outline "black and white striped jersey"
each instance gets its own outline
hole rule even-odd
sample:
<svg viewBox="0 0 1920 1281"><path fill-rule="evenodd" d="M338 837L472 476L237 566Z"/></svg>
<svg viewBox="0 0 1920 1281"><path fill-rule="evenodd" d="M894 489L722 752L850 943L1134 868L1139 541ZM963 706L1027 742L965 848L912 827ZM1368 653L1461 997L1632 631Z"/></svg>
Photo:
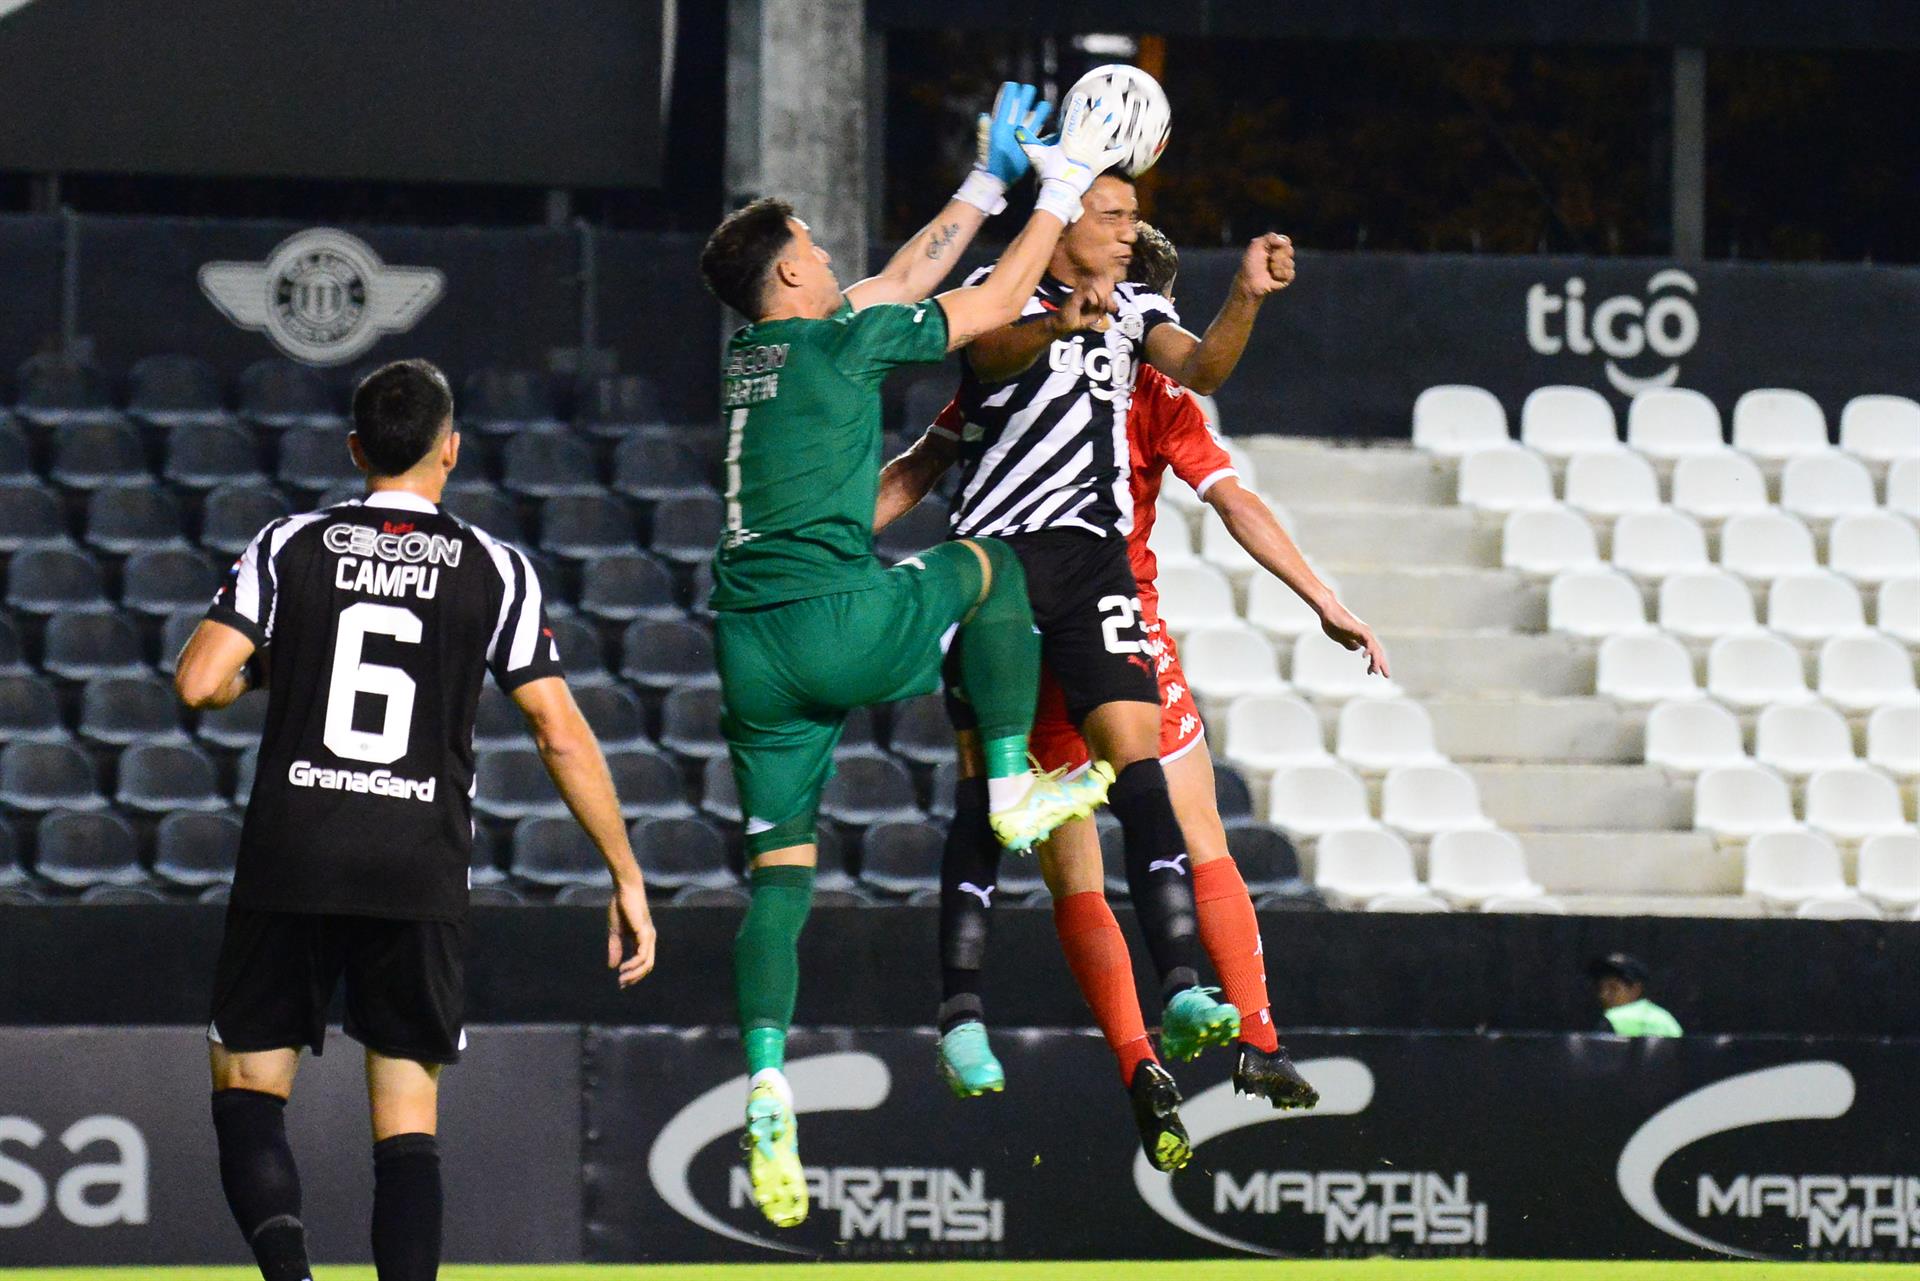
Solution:
<svg viewBox="0 0 1920 1281"><path fill-rule="evenodd" d="M1100 536L1128 533L1133 523L1127 417L1134 380L1147 335L1161 323L1178 323L1178 314L1167 299L1127 282L1115 287L1116 312L1106 332L1084 330L1054 342L1027 371L1006 382L980 381L965 362L957 405L964 419L960 435L962 480L951 518L954 535L1002 536L1051 528L1083 529ZM1022 311L1031 317L1056 308L1072 293L1071 287L1048 274ZM973 285L989 268L982 268L967 279Z"/></svg>
<svg viewBox="0 0 1920 1281"><path fill-rule="evenodd" d="M562 670L530 558L416 495L390 491L272 522L255 537L220 587L207 617L243 632L262 652L269 685L268 707L231 900L249 909L456 921L465 915L472 840L473 728L480 685L488 669L506 691Z"/></svg>

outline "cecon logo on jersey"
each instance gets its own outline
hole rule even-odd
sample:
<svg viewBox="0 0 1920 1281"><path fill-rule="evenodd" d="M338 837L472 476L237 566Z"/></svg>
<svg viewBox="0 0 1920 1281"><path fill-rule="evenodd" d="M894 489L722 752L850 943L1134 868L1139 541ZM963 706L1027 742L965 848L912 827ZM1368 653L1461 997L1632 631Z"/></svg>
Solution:
<svg viewBox="0 0 1920 1281"><path fill-rule="evenodd" d="M280 349L296 359L315 365L337 365L360 356L385 334L407 332L441 299L446 279L438 269L387 266L364 240L331 228L314 228L294 234L274 249L265 262L214 261L201 266L198 279L202 291L229 320L243 329L265 332Z"/></svg>
<svg viewBox="0 0 1920 1281"><path fill-rule="evenodd" d="M1086 347L1085 335L1075 335L1070 339L1057 340L1049 347L1049 367L1054 371L1088 379L1090 395L1107 402L1130 392L1135 377L1131 347L1125 344Z"/></svg>
<svg viewBox="0 0 1920 1281"><path fill-rule="evenodd" d="M383 532L368 526L342 523L329 526L323 536L323 543L329 551L360 556L373 556L385 561L409 564L428 564L455 567L459 565L464 544L460 538L416 532Z"/></svg>
<svg viewBox="0 0 1920 1281"><path fill-rule="evenodd" d="M1679 360L1693 349L1700 334L1700 318L1694 302L1699 288L1691 274L1675 268L1656 272L1646 283L1646 301L1627 293L1609 297L1589 306L1584 279L1571 277L1558 294L1541 282L1529 287L1526 297L1526 333L1531 350L1546 357L1564 352L1587 357L1597 352L1605 357L1604 373L1610 385L1628 397L1650 388L1675 386L1680 372ZM1631 373L1622 366L1649 353L1667 362L1664 368L1652 373Z"/></svg>

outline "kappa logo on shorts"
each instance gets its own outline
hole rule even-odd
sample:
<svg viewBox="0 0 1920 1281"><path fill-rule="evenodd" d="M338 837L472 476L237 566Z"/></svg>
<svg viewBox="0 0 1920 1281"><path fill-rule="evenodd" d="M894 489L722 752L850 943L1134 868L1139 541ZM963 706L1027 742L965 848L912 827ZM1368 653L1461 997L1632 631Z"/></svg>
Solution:
<svg viewBox="0 0 1920 1281"><path fill-rule="evenodd" d="M387 266L364 240L331 228L313 228L295 234L276 247L264 262L214 261L202 266L197 277L202 291L229 320L243 329L265 332L277 347L297 360L316 365L338 365L360 356L385 334L409 331L442 297L446 277L435 268Z"/></svg>

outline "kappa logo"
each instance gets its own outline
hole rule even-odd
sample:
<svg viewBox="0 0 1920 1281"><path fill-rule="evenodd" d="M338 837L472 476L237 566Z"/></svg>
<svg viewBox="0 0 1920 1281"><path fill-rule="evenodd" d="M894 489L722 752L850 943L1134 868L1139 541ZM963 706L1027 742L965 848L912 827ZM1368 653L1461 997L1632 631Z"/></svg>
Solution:
<svg viewBox="0 0 1920 1281"><path fill-rule="evenodd" d="M315 228L297 233L277 246L263 263L218 261L203 264L198 277L203 293L232 322L243 329L266 333L276 346L295 359L314 365L337 365L359 357L384 335L409 331L443 295L446 277L435 268L387 266L364 240L331 228Z"/></svg>
<svg viewBox="0 0 1920 1281"><path fill-rule="evenodd" d="M1588 311L1585 281L1578 277L1568 279L1561 294L1553 294L1545 284L1534 283L1526 294L1526 329L1529 346L1539 355L1556 355L1564 351L1585 357L1597 350L1606 357L1604 372L1611 386L1627 397L1651 388L1675 386L1680 373L1678 359L1690 352L1698 340L1701 322L1694 301L1699 287L1691 275L1677 268L1655 272L1646 285L1647 302L1626 293L1601 300ZM1648 350L1669 362L1664 370L1650 375L1634 375L1620 366L1641 356ZM1557 315L1563 320L1558 333L1552 331L1552 322Z"/></svg>

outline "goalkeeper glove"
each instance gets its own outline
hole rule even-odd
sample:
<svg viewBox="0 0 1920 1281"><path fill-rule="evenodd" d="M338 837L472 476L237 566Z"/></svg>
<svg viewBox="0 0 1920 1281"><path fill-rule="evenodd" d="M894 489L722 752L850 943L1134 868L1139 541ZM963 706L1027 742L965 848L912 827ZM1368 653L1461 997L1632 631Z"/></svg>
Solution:
<svg viewBox="0 0 1920 1281"><path fill-rule="evenodd" d="M1077 220L1081 213L1081 199L1096 177L1122 158L1127 150L1119 136L1119 123L1112 108L1079 92L1067 102L1059 138L1042 142L1023 129L1018 132L1019 141L1041 183L1035 208L1053 214L1067 224Z"/></svg>
<svg viewBox="0 0 1920 1281"><path fill-rule="evenodd" d="M1005 81L995 99L992 112L979 114L977 126L977 148L975 166L954 196L957 200L973 205L991 217L1005 209L1005 190L1026 174L1030 164L1018 140L1017 131L1023 128L1033 135L1041 129L1052 109L1049 103L1032 104L1037 92L1034 86Z"/></svg>

